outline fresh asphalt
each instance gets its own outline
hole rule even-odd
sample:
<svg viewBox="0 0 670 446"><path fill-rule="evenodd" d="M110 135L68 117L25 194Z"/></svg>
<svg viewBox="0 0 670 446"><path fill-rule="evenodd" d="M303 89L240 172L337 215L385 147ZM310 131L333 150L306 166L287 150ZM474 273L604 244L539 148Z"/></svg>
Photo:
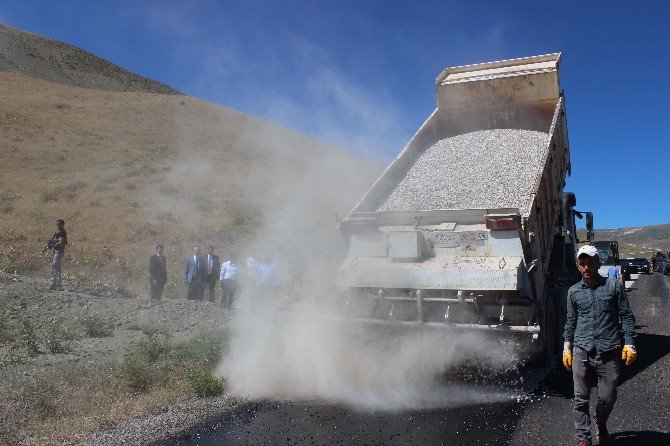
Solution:
<svg viewBox="0 0 670 446"><path fill-rule="evenodd" d="M576 445L572 416L572 376L557 365L544 373L544 379L528 398L511 398L501 401L452 408L394 412L359 411L326 403L310 402L273 402L251 403L221 419L210 422L186 436L172 440L172 445L186 446L243 445L546 445ZM637 319L637 340L638 360L622 373L618 401L608 424L613 440L610 444L615 446L632 445L670 445L670 332L670 277L657 274L641 275L628 294ZM534 371L521 371L528 376Z"/></svg>
<svg viewBox="0 0 670 446"><path fill-rule="evenodd" d="M625 367L621 376L617 402L607 425L613 440L608 444L615 446L653 446L670 445L670 277L655 273L651 275L640 275L628 294L637 322L636 346L638 355L637 361L629 367ZM556 367L544 381L541 387L549 396L525 407L513 433L511 445L576 445L572 413L572 375ZM592 395L592 414L595 403L595 391Z"/></svg>

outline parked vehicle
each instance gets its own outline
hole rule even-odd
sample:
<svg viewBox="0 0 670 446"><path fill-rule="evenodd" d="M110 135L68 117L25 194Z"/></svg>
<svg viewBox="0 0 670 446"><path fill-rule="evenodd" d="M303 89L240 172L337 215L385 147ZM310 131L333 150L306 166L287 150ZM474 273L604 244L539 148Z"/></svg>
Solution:
<svg viewBox="0 0 670 446"><path fill-rule="evenodd" d="M659 257L658 257L656 261L656 270L664 274L670 274L670 260L667 255L663 255Z"/></svg>
<svg viewBox="0 0 670 446"><path fill-rule="evenodd" d="M595 241L590 244L597 248L601 263L601 267L599 269L599 274L604 277L608 277L609 273L609 266L616 266L620 274L623 274L619 253L618 242L613 240L608 240L604 241Z"/></svg>
<svg viewBox="0 0 670 446"><path fill-rule="evenodd" d="M628 274L647 274L651 273L651 265L649 261L645 258L628 258L630 259L625 259L627 263L627 269Z"/></svg>
<svg viewBox="0 0 670 446"><path fill-rule="evenodd" d="M666 255L659 252L654 255L654 271L659 272L663 272L664 274L665 267L668 263Z"/></svg>
<svg viewBox="0 0 670 446"><path fill-rule="evenodd" d="M436 80L437 108L340 225L348 247L347 256L338 270L337 283L341 290L346 316L364 323L488 330L498 333L525 335L544 362L562 347L561 332L564 324L567 289L580 278L574 262L577 244L575 222L576 195L564 191L565 180L571 171L565 105L558 79L560 54L547 55L444 69ZM533 178L531 182L502 180L497 169L477 169L482 158L474 158L471 151L455 148L459 157L456 161L466 167L457 179L443 175L445 162L425 162L424 153L449 139L486 131L501 129L515 135L530 131L546 133L542 156L525 167L530 170L516 179ZM453 196L464 187L471 187L481 195L465 194L470 200L490 203L490 197L505 195L523 196L518 206L510 206L503 200L482 207L444 204L440 201L447 193ZM405 194L404 208L385 209L389 199L406 178L423 183L417 194ZM511 153L519 153L520 140L508 139L492 148L485 156L495 159L508 160ZM443 191L435 195L424 194L425 189ZM523 154L516 161L528 160L528 154Z"/></svg>

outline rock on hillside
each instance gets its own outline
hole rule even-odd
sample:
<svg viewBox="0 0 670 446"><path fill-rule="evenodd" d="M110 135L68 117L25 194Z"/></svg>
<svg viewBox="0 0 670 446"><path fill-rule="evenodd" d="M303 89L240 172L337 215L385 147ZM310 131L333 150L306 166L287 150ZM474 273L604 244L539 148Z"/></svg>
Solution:
<svg viewBox="0 0 670 446"><path fill-rule="evenodd" d="M78 87L112 91L137 91L168 94L181 94L172 87L138 75L72 45L0 24L0 71L13 71L55 82Z"/></svg>

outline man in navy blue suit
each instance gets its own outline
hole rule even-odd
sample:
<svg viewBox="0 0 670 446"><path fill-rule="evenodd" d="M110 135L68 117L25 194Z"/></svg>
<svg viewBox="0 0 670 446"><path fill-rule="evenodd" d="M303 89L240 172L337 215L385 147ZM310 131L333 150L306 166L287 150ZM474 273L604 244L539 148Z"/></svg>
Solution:
<svg viewBox="0 0 670 446"><path fill-rule="evenodd" d="M200 254L200 248L198 245L194 245L193 250L193 255L186 260L185 269L185 281L187 284L187 300L202 300L204 296L205 286L207 271L207 262Z"/></svg>

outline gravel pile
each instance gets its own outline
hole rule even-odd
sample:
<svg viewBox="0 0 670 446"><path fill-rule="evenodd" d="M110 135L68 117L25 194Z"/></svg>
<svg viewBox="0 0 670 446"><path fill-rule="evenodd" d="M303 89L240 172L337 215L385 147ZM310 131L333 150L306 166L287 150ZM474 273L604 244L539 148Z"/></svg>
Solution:
<svg viewBox="0 0 670 446"><path fill-rule="evenodd" d="M533 184L542 167L541 163L548 149L548 133L514 129L495 129L472 132L440 140L427 149L409 170L404 179L398 184L378 210L383 211L494 208L502 207L519 208L522 214L526 213Z"/></svg>

